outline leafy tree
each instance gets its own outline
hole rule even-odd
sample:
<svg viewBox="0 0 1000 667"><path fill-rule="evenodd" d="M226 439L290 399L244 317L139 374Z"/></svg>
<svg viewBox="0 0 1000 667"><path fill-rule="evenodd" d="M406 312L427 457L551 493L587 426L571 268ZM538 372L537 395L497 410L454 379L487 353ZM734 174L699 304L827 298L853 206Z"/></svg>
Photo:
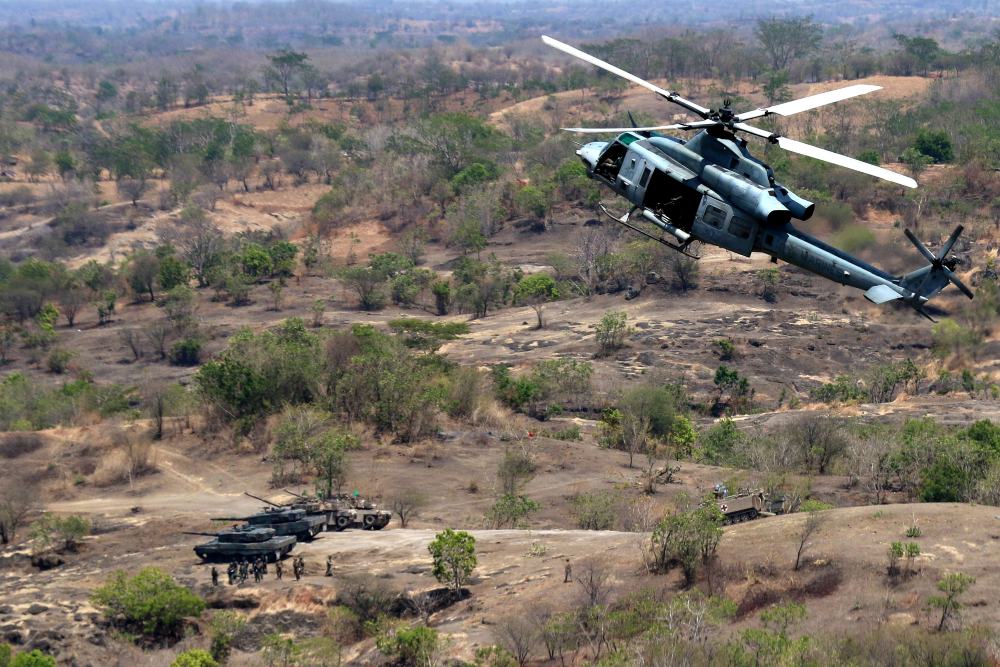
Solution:
<svg viewBox="0 0 1000 667"><path fill-rule="evenodd" d="M526 276L517 283L514 289L514 301L530 305L537 315L537 329L543 328L543 310L546 303L558 299L560 295L558 287L551 275L540 273Z"/></svg>
<svg viewBox="0 0 1000 667"><path fill-rule="evenodd" d="M359 444L357 438L351 434L334 431L329 431L318 438L312 445L312 456L318 480L323 483L324 497L332 497L335 492L339 494L347 479L348 463L345 455L347 451L358 448Z"/></svg>
<svg viewBox="0 0 1000 667"><path fill-rule="evenodd" d="M785 70L791 61L809 54L818 47L822 33L821 27L813 21L811 17L794 17L792 18L774 18L758 20L754 34L763 47L769 58L774 71Z"/></svg>
<svg viewBox="0 0 1000 667"><path fill-rule="evenodd" d="M160 260L155 254L142 250L133 254L126 269L128 283L137 296L148 294L151 301L155 301L155 294L160 268Z"/></svg>
<svg viewBox="0 0 1000 667"><path fill-rule="evenodd" d="M274 82L277 86L288 104L291 105L294 99L293 94L293 88L296 77L302 74L307 65L308 58L307 54L286 49L282 49L275 53L267 56L271 66L264 71L265 79Z"/></svg>
<svg viewBox="0 0 1000 667"><path fill-rule="evenodd" d="M190 269L186 263L177 258L174 254L170 253L163 257L160 261L158 276L158 281L161 289L169 291L179 286L186 286L190 279Z"/></svg>
<svg viewBox="0 0 1000 667"><path fill-rule="evenodd" d="M937 588L943 595L930 597L928 601L931 607L940 609L942 613L937 627L938 631L943 630L947 622L955 616L961 608L961 604L958 598L968 590L975 582L975 578L960 572L954 572L944 575L937 583Z"/></svg>
<svg viewBox="0 0 1000 667"><path fill-rule="evenodd" d="M398 149L404 152L415 149L429 155L434 163L442 169L447 177L450 178L472 164L478 162L502 149L507 142L505 136L481 119L467 114L455 112L448 112L432 115L416 123L413 134L404 141L399 142Z"/></svg>
<svg viewBox="0 0 1000 667"><path fill-rule="evenodd" d="M697 509L668 516L657 524L652 534L648 554L647 565L652 572L661 573L666 571L675 563L679 564L689 585L694 583L700 565L710 565L722 535L722 514L715 502L710 500Z"/></svg>
<svg viewBox="0 0 1000 667"><path fill-rule="evenodd" d="M267 249L272 261L272 274L287 277L293 274L295 266L295 259L298 252L298 247L293 243L286 241L276 241L270 245Z"/></svg>
<svg viewBox="0 0 1000 667"><path fill-rule="evenodd" d="M612 530L618 513L618 498L615 494L604 491L596 491L594 492L578 494L571 499L572 512L579 528L589 530Z"/></svg>
<svg viewBox="0 0 1000 667"><path fill-rule="evenodd" d="M433 574L437 580L448 585L455 594L459 593L477 564L475 544L475 538L466 531L455 531L449 528L442 532L438 533L428 547L433 559Z"/></svg>
<svg viewBox="0 0 1000 667"><path fill-rule="evenodd" d="M250 242L246 244L240 251L235 258L242 269L243 274L248 278L255 281L262 279L272 274L274 267L274 263L271 255L264 247L259 244Z"/></svg>
<svg viewBox="0 0 1000 667"><path fill-rule="evenodd" d="M385 306L386 298L384 287L387 279L384 273L369 266L357 266L344 268L340 273L340 278L353 290L357 293L361 309L367 311L379 310Z"/></svg>
<svg viewBox="0 0 1000 667"><path fill-rule="evenodd" d="M170 640L180 638L184 618L199 615L205 607L204 601L186 588L177 584L169 575L154 567L147 567L134 576L129 578L124 571L117 571L109 581L95 591L91 599L94 604L112 624L130 632L135 632L154 640Z"/></svg>
<svg viewBox="0 0 1000 667"><path fill-rule="evenodd" d="M914 146L906 149L900 157L900 161L908 167L914 179L919 176L933 160L919 151Z"/></svg>
<svg viewBox="0 0 1000 667"><path fill-rule="evenodd" d="M75 551L83 539L90 531L91 527L89 522L82 517L75 515L62 517L46 513L31 526L30 535L38 550L42 551L52 548L62 551Z"/></svg>
<svg viewBox="0 0 1000 667"><path fill-rule="evenodd" d="M954 151L949 135L943 130L935 130L921 129L918 132L914 142L913 148L922 154L930 158L936 164L951 162L954 157Z"/></svg>

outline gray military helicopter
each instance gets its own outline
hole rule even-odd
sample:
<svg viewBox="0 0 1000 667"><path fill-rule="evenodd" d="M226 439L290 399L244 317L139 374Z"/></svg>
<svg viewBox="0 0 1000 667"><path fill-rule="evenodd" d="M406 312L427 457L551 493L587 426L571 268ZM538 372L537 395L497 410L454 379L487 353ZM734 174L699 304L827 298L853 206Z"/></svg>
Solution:
<svg viewBox="0 0 1000 667"><path fill-rule="evenodd" d="M606 213L617 222L691 257L689 246L699 240L746 256L759 251L834 281L863 290L866 298L877 305L901 298L928 319L932 319L923 306L950 282L971 299L974 295L953 272L959 260L948 255L964 228L959 225L935 255L907 229L904 233L930 264L900 277L887 273L792 226L791 219L808 221L816 206L775 181L772 169L747 151L747 141L736 134L740 132L760 137L786 150L862 172L912 189L918 186L913 179L890 170L791 139L747 124L748 120L774 115L787 116L879 90L877 85L855 85L743 113L734 113L728 101L719 110L708 109L551 37L541 37L546 44L643 87L697 116L702 120L649 127L618 128L564 128L578 133L619 133L614 140L587 143L575 151L587 167L588 175L630 201L633 208L621 217ZM676 244L629 223L635 212L674 239ZM701 130L689 140L657 134L667 130Z"/></svg>

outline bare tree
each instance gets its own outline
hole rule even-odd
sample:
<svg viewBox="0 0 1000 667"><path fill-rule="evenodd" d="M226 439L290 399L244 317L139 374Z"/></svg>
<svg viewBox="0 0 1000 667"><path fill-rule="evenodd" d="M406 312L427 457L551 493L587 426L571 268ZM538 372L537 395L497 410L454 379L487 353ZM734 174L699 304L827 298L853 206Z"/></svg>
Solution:
<svg viewBox="0 0 1000 667"><path fill-rule="evenodd" d="M135 479L146 473L151 472L155 467L152 462L152 455L151 446L148 442L144 442L130 432L128 426L119 424L115 426L112 432L112 443L124 454L125 466L125 475L131 490L134 490Z"/></svg>
<svg viewBox="0 0 1000 667"><path fill-rule="evenodd" d="M389 501L389 506L392 512L396 514L399 518L401 528L406 528L410 520L418 516L421 510L427 504L427 497L420 491L413 488L404 488L391 497Z"/></svg>
<svg viewBox="0 0 1000 667"><path fill-rule="evenodd" d="M0 544L7 544L12 543L16 536L17 530L24 524L27 517L35 506L34 496L29 490L26 484L18 483L18 480L9 479L0 490Z"/></svg>
<svg viewBox="0 0 1000 667"><path fill-rule="evenodd" d="M87 304L88 300L85 291L79 286L75 284L71 284L63 287L60 291L57 297L59 304L59 309L66 319L68 326L74 326L75 319L80 310Z"/></svg>
<svg viewBox="0 0 1000 667"><path fill-rule="evenodd" d="M787 439L796 446L803 464L810 470L822 475L826 473L831 465L847 448L847 443L839 423L829 416L815 415L805 415L788 427L786 434Z"/></svg>
<svg viewBox="0 0 1000 667"><path fill-rule="evenodd" d="M158 354L161 360L166 359L166 345L171 333L171 327L167 321L163 320L157 320L147 325L144 329L144 334L153 346L153 350Z"/></svg>
<svg viewBox="0 0 1000 667"><path fill-rule="evenodd" d="M576 581L583 588L584 603L588 608L606 604L610 595L610 586L611 570L609 566L601 560L592 557L585 560L575 568Z"/></svg>
<svg viewBox="0 0 1000 667"><path fill-rule="evenodd" d="M510 652L520 667L524 666L528 662L533 648L539 637L539 626L525 614L515 614L500 619L493 629L494 638L498 644Z"/></svg>
<svg viewBox="0 0 1000 667"><path fill-rule="evenodd" d="M138 360L143 355L140 333L137 328L124 328L119 331L119 336L122 341L130 349L134 356L134 360Z"/></svg>
<svg viewBox="0 0 1000 667"><path fill-rule="evenodd" d="M796 556L793 570L798 571L800 568L802 558L807 548L812 546L810 541L813 537L821 528L826 518L821 511L810 511L807 514L801 530L797 536L797 545Z"/></svg>
<svg viewBox="0 0 1000 667"><path fill-rule="evenodd" d="M189 206L181 213L180 224L173 223L160 227L157 231L161 242L172 245L177 251L181 258L191 266L200 288L207 286L209 271L219 263L224 246L224 240L216 225L208 219L203 209L195 206Z"/></svg>
<svg viewBox="0 0 1000 667"><path fill-rule="evenodd" d="M116 180L116 189L119 195L130 201L133 207L137 206L137 202L148 190L150 186L149 182L143 177L134 178L130 177L124 177Z"/></svg>

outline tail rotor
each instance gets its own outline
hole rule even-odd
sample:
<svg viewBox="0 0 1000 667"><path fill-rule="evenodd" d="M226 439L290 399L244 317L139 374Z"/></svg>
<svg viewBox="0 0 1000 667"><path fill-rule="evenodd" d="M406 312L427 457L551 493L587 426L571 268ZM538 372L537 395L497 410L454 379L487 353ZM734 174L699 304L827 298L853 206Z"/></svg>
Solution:
<svg viewBox="0 0 1000 667"><path fill-rule="evenodd" d="M904 229L904 234L931 265L919 287L914 291L917 295L924 296L923 291L924 286L932 276L943 275L965 295L970 299L974 298L974 294L955 274L953 270L956 264L956 260L948 258L948 254L954 246L964 229L963 225L958 225L935 256L909 229Z"/></svg>

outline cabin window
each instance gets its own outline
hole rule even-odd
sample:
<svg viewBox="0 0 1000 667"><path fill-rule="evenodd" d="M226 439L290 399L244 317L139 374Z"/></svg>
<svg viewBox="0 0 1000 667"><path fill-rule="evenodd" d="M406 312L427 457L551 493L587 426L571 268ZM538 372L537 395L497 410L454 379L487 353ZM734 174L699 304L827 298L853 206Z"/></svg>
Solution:
<svg viewBox="0 0 1000 667"><path fill-rule="evenodd" d="M636 165L636 159L631 159L631 162L630 167L633 171Z"/></svg>
<svg viewBox="0 0 1000 667"><path fill-rule="evenodd" d="M706 223L717 229L722 229L722 225L725 220L726 215L723 210L711 205L706 206L703 218Z"/></svg>
<svg viewBox="0 0 1000 667"><path fill-rule="evenodd" d="M644 188L647 184L651 171L648 167L644 169L643 173L639 182L639 186Z"/></svg>
<svg viewBox="0 0 1000 667"><path fill-rule="evenodd" d="M742 239L749 239L753 228L753 223L744 219L733 217L730 221L728 228L728 231L735 236Z"/></svg>

